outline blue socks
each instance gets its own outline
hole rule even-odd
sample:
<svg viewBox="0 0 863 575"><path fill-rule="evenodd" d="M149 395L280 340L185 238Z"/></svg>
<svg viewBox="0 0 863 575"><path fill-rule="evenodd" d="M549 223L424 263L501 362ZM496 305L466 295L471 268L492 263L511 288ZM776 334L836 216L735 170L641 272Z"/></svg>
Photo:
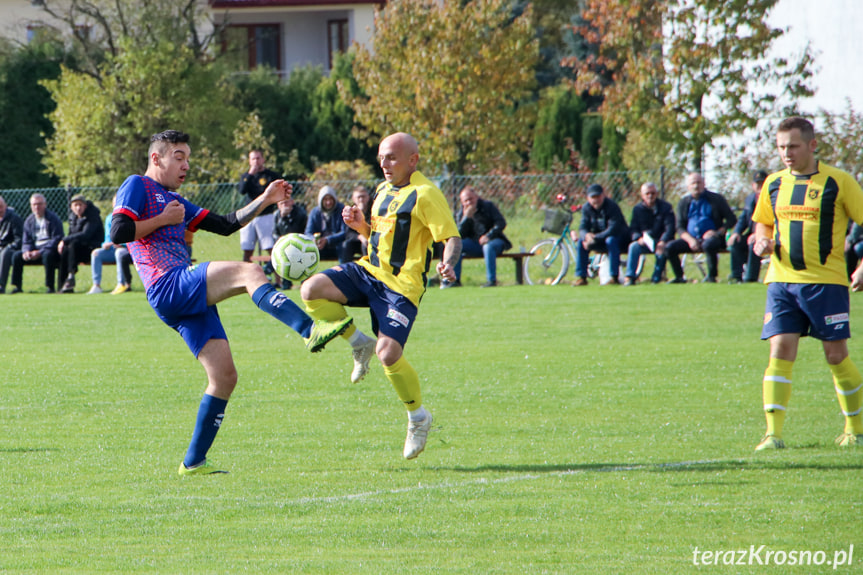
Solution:
<svg viewBox="0 0 863 575"><path fill-rule="evenodd" d="M259 287L252 295L252 299L256 306L291 328L306 339L311 333L314 322L304 311L285 295L268 283Z"/></svg>
<svg viewBox="0 0 863 575"><path fill-rule="evenodd" d="M195 428L188 450L183 463L188 469L204 462L208 451L212 444L221 425L227 401L205 394L201 400Z"/></svg>

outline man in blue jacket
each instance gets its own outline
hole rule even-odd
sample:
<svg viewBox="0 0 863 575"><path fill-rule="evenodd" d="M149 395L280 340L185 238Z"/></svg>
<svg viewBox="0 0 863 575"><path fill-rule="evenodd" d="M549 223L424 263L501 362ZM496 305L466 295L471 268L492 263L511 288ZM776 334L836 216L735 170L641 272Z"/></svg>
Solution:
<svg viewBox="0 0 863 575"><path fill-rule="evenodd" d="M736 224L737 219L724 197L705 188L703 177L697 172L692 172L687 177L688 195L682 198L678 205L677 221L680 238L669 243L666 250L675 276L669 283L685 283L684 275L680 259L680 253L689 253L704 252L707 258L708 271L704 281L710 283L715 283L717 277L718 253L726 247L725 233Z"/></svg>
<svg viewBox="0 0 863 575"><path fill-rule="evenodd" d="M761 266L761 258L754 253L753 248L755 242L754 225L752 218L762 186L768 175L764 170L754 172L751 185L753 191L745 198L744 209L734 228L733 232L728 239L728 247L731 257L731 272L730 283L757 282L759 278ZM744 261L746 265L746 276L743 275Z"/></svg>
<svg viewBox="0 0 863 575"><path fill-rule="evenodd" d="M587 189L587 202L582 209L582 217L578 232L571 231L572 239L577 243L575 286L587 285L587 269L590 251L608 254L611 279L610 284L619 284L620 253L629 244L629 231L624 217L618 205L610 198L606 196L602 187L598 184L591 184Z"/></svg>
<svg viewBox="0 0 863 575"><path fill-rule="evenodd" d="M22 292L23 276L23 266L41 264L45 269L45 284L47 293L55 293L55 276L59 261L58 245L64 236L63 224L59 217L53 212L47 208L47 202L45 196L39 193L34 193L30 199L31 215L27 217L24 223L21 249L13 254L12 287L11 294Z"/></svg>
<svg viewBox="0 0 863 575"><path fill-rule="evenodd" d="M642 201L633 208L630 226L631 242L629 246L626 273L624 285L632 285L638 280L638 266L640 257L649 253L655 253L655 265L651 280L654 284L660 282L665 269L667 259L665 251L667 244L674 239L676 227L676 218L671 204L659 198L657 186L652 182L647 182L642 185L640 192Z"/></svg>
<svg viewBox="0 0 863 575"><path fill-rule="evenodd" d="M338 201L335 188L325 184L319 191L317 205L309 214L304 234L315 237L321 260L331 260L338 259L341 255L341 247L344 240L346 227L341 215L345 205Z"/></svg>

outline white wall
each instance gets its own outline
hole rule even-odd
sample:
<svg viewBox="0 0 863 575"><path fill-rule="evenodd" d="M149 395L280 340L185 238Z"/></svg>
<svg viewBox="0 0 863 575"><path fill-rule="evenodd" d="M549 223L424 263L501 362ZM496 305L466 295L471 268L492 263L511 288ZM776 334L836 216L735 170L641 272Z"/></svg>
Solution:
<svg viewBox="0 0 863 575"><path fill-rule="evenodd" d="M816 63L820 69L813 84L817 89L815 96L808 101L800 103L801 110L812 115L822 108L837 114L847 108L846 98L850 98L856 111L863 111L863 0L780 0L768 20L775 26L789 28L789 32L775 43L775 55L798 53L808 40L815 53Z"/></svg>

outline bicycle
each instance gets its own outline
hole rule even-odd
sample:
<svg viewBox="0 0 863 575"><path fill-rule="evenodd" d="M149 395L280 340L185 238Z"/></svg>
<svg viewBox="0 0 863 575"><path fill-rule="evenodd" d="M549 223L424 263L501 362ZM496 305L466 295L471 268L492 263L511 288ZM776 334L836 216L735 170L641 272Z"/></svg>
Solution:
<svg viewBox="0 0 863 575"><path fill-rule="evenodd" d="M558 208L545 210L545 219L540 231L558 234L558 238L547 238L534 245L524 259L523 274L525 282L529 285L557 285L565 278L570 268L570 264L574 265L576 259L577 247L570 235L570 228L574 214L581 210L582 205L565 206L566 196L560 193L557 197ZM601 275L603 265L607 266L608 256L602 253L592 253L589 258L587 272L589 278L594 278ZM625 262L621 259L621 268L625 268ZM643 263L639 260L639 274Z"/></svg>
<svg viewBox="0 0 863 575"><path fill-rule="evenodd" d="M574 214L581 209L581 205L572 205L568 208L563 205L567 197L558 194L557 199L559 207L545 210L545 221L540 231L557 234L558 238L549 238L542 240L532 247L528 255L524 258L523 269L524 280L530 285L557 285L566 275L569 269L570 263L575 261L576 247L570 236L570 227Z"/></svg>

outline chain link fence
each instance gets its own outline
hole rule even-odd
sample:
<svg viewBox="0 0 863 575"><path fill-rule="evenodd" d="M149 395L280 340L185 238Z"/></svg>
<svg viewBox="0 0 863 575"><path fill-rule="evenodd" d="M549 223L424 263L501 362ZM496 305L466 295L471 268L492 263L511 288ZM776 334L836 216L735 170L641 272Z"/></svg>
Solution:
<svg viewBox="0 0 863 575"><path fill-rule="evenodd" d="M469 185L482 197L493 201L507 214L514 215L523 210L535 210L555 204L557 195L563 194L571 201L582 201L586 187L594 183L602 185L608 195L624 206L633 206L639 199L639 187L646 181L653 181L660 190L662 196L666 196L665 170L661 169L636 172L608 172L561 174L456 176L431 178L445 194L455 212L459 206L459 192ZM73 195L82 194L99 207L103 214L110 214L115 187L74 187L69 186L56 188L0 189L0 196L24 218L30 213L29 198L34 193L42 193L46 198L49 208L65 220L69 210L69 201ZM246 198L239 194L236 183L215 184L185 184L179 190L181 194L195 204L221 214L226 214L244 205ZM358 186L364 186L372 192L380 181L373 180L340 180L336 181L292 182L295 200L310 209L316 205L318 192L325 184L334 187L341 202L349 203L352 190Z"/></svg>

